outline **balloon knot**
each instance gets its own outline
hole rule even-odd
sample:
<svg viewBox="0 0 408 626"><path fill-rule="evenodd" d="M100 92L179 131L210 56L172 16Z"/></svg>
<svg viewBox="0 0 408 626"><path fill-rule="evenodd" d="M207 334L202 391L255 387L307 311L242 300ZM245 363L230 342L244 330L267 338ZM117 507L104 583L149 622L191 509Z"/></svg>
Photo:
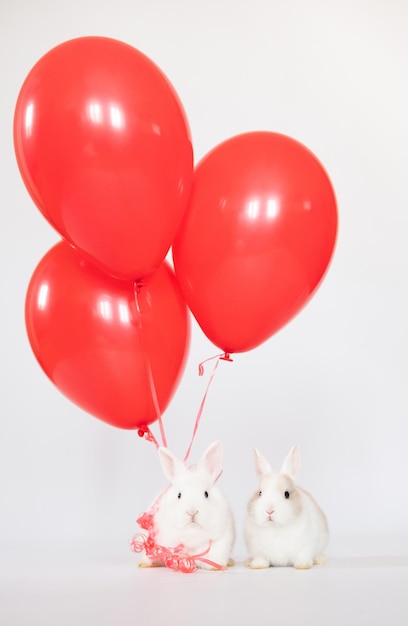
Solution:
<svg viewBox="0 0 408 626"><path fill-rule="evenodd" d="M135 293L139 294L143 286L144 288L145 284L141 280L136 280L134 283L134 289Z"/></svg>
<svg viewBox="0 0 408 626"><path fill-rule="evenodd" d="M229 353L225 352L226 353L219 354L212 357L210 357L201 362L198 367L199 372L199 376L203 376L204 372L204 364L211 360L217 359L217 360L215 368L217 367L219 360L229 361L230 362L234 362L231 358Z"/></svg>
<svg viewBox="0 0 408 626"><path fill-rule="evenodd" d="M146 425L144 425L139 427L138 432L139 437L143 438L148 433L148 429Z"/></svg>
<svg viewBox="0 0 408 626"><path fill-rule="evenodd" d="M148 427L147 425L140 425L138 429L138 433L139 437L143 438L147 441L154 443L156 447L160 447L156 439L151 431Z"/></svg>

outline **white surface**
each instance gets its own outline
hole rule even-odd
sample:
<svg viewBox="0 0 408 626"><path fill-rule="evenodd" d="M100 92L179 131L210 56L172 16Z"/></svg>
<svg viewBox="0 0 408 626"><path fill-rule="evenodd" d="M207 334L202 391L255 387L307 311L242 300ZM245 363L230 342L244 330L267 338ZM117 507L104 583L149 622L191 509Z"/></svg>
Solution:
<svg viewBox="0 0 408 626"><path fill-rule="evenodd" d="M406 626L408 619L406 596L408 580L408 549L402 554L391 554L392 541L388 543L388 553L384 556L382 546L376 546L373 553L361 547L361 541L352 546L347 541L347 546L338 548L340 556L333 556L325 566L319 566L307 571L299 571L292 568L272 568L260 571L247 570L240 562L226 572L197 571L191 574L176 573L163 568L137 569L135 555L118 557L101 553L75 555L57 555L44 561L40 556L19 562L10 562L5 582L1 576L0 622L8 626L57 624L61 626L96 623L100 626L115 624L126 626L136 624L177 624L181 626L228 623L290 626L299 623L327 626L382 625Z"/></svg>
<svg viewBox="0 0 408 626"><path fill-rule="evenodd" d="M408 90L406 77L408 4L403 0L283 1L271 0L199 2L194 0L73 0L69 2L2 0L0 7L0 251L1 293L0 548L2 552L0 617L2 624L130 624L143 617L142 623L157 623L172 611L180 623L191 623L193 611L204 619L218 606L220 621L247 623L246 612L260 616L253 623L294 622L332 624L407 624L408 459L407 356L407 236ZM316 296L295 320L261 347L220 366L209 395L192 460L216 437L224 441L226 458L222 484L236 511L238 531L237 554L242 554L242 519L247 499L255 486L251 451L254 444L277 465L294 441L301 445L304 463L299 482L312 492L327 513L332 531L332 559L327 567L303 573L290 570L249 572L239 567L228 573L181 577L166 571L139 572L126 545L135 530L135 518L146 508L163 482L153 447L130 432L114 430L82 412L52 387L32 356L25 334L23 312L26 287L37 263L58 238L34 206L23 185L15 163L12 141L12 119L18 91L31 66L49 49L69 38L91 34L115 37L139 48L160 66L173 83L184 104L191 125L196 161L217 143L239 132L267 129L285 133L306 144L325 165L337 193L340 218L339 238L333 264ZM195 326L190 355L182 383L164 417L170 448L183 455L212 366L208 366L205 379L197 377L197 363L218 352ZM100 552L83 548L90 541L100 542ZM352 533L358 538L348 549L344 537ZM148 615L149 605L156 611L156 618Z"/></svg>

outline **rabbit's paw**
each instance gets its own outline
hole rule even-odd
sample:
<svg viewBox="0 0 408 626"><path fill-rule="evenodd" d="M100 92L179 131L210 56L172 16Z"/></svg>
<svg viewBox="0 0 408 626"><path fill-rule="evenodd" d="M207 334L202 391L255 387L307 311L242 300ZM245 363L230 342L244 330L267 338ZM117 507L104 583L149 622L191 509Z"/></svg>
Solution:
<svg viewBox="0 0 408 626"><path fill-rule="evenodd" d="M269 563L266 559L259 557L255 558L250 558L245 561L245 565L250 568L253 569L264 569L268 568L270 564Z"/></svg>

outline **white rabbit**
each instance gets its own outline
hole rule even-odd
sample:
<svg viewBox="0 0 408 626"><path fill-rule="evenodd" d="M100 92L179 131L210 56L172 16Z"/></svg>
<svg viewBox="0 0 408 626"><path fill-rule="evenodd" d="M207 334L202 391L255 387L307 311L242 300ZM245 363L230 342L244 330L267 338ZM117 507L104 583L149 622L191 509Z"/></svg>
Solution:
<svg viewBox="0 0 408 626"><path fill-rule="evenodd" d="M159 447L158 453L164 474L170 482L169 486L158 498L153 508L154 514L153 523L154 527L153 536L157 545L172 549L182 545L183 551L190 555L203 554L203 560L197 559L196 566L208 569L215 569L233 564L230 557L235 539L235 525L231 509L217 482L222 472L223 451L221 443L216 441L210 445L196 465L189 468L165 447ZM163 564L145 557L138 565L146 567Z"/></svg>
<svg viewBox="0 0 408 626"><path fill-rule="evenodd" d="M328 543L329 535L327 520L323 512L311 495L294 484L294 480L300 469L300 452L298 446L293 446L284 461L279 473L273 471L268 461L255 448L255 467L259 480L259 490L255 492L248 504L244 531L245 541L249 556L245 564L253 569L260 569L272 566L285 566L292 565L298 569L308 569L314 564L321 564L325 562L324 551Z"/></svg>

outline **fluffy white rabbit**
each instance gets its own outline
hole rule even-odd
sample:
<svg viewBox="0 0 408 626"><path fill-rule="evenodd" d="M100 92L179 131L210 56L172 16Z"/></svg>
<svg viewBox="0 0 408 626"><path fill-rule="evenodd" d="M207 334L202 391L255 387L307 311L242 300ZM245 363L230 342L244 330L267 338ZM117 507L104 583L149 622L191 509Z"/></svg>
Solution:
<svg viewBox="0 0 408 626"><path fill-rule="evenodd" d="M179 546L189 555L203 554L203 559L196 559L196 566L208 569L215 569L233 564L231 554L235 539L235 525L231 509L217 482L222 472L223 452L221 443L216 441L209 446L196 465L189 468L169 450L163 446L157 450L164 474L171 484L158 498L153 508L153 537L156 544L173 550ZM138 564L145 567L163 564L158 561L146 557Z"/></svg>
<svg viewBox="0 0 408 626"><path fill-rule="evenodd" d="M294 481L300 469L301 460L299 446L293 446L284 461L279 473L274 471L269 463L256 448L255 451L255 467L259 480L259 488L251 498L248 504L244 528L245 541L249 556L245 564L253 569L260 569L272 566L293 566L299 569L308 569L314 564L325 563L324 551L327 547L329 536L327 520L324 513L310 494L296 485Z"/></svg>

